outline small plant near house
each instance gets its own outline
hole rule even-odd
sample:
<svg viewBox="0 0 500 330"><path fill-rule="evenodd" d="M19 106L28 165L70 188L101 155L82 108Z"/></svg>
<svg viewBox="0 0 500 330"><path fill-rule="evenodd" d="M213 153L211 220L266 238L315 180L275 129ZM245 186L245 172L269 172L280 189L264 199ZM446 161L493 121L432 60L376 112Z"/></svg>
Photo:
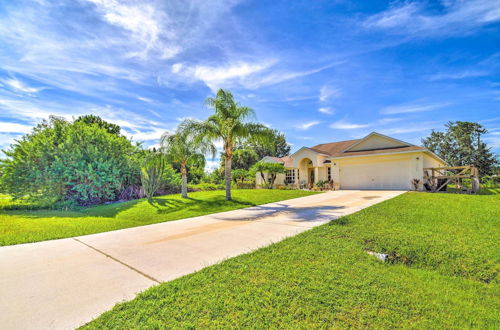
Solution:
<svg viewBox="0 0 500 330"><path fill-rule="evenodd" d="M164 155L153 150L145 159L144 164L141 168L141 181L144 193L151 204L153 201L152 199L155 193L158 189L160 185L162 176L165 168L165 159Z"/></svg>
<svg viewBox="0 0 500 330"><path fill-rule="evenodd" d="M277 175L281 173L285 173L286 169L282 164L278 163L273 163L261 161L257 163L252 167L252 172L256 173L260 173L261 178L264 183L266 188L271 189L273 188ZM266 180L266 174L267 174L269 180Z"/></svg>
<svg viewBox="0 0 500 330"><path fill-rule="evenodd" d="M327 189L326 188L328 184L328 181L324 180L319 180L316 184L317 187L321 190Z"/></svg>
<svg viewBox="0 0 500 330"><path fill-rule="evenodd" d="M413 179L411 182L415 191L417 191L419 187L420 181L419 179Z"/></svg>

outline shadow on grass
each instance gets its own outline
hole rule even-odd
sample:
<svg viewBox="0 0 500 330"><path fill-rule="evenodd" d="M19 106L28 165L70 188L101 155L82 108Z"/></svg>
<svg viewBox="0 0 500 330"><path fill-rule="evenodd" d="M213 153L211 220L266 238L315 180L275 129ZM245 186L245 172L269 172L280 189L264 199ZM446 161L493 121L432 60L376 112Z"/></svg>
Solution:
<svg viewBox="0 0 500 330"><path fill-rule="evenodd" d="M26 218L46 218L50 217L61 218L75 218L94 217L113 218L119 213L134 207L139 203L145 201L142 199L129 201L88 207L84 208L84 207L74 210L67 211L59 210L49 210L45 209L35 210L15 210L2 212L1 214L22 216Z"/></svg>
<svg viewBox="0 0 500 330"><path fill-rule="evenodd" d="M184 200L166 199L159 200L157 204L164 208L156 210L158 214L166 214L188 209L190 212L203 214L224 211L230 209L234 209L236 205L239 208L254 206L255 204L250 202L238 200L226 201L223 196L218 196L208 199L198 199L190 197Z"/></svg>

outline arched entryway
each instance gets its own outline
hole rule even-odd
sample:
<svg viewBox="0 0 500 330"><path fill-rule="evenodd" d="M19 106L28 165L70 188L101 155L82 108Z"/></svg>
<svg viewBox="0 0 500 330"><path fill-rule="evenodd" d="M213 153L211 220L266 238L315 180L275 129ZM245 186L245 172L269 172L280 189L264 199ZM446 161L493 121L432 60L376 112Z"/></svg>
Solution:
<svg viewBox="0 0 500 330"><path fill-rule="evenodd" d="M312 188L314 184L317 180L317 171L313 164L312 160L308 158L304 158L299 161L299 168L298 166L299 172L299 183L301 187L306 188Z"/></svg>

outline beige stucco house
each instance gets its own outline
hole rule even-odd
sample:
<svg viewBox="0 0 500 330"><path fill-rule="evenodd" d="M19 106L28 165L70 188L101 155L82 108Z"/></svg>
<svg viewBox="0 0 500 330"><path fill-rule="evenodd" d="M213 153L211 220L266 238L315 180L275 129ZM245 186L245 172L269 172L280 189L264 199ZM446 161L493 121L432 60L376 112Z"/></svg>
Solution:
<svg viewBox="0 0 500 330"><path fill-rule="evenodd" d="M303 147L290 156L281 158L271 157L265 157L263 161L283 163L287 170L285 174L279 174L276 179L275 186L290 185L297 188L301 188L314 186L319 180L333 182L336 189L383 189L406 190L413 189L412 179L420 179L420 190L422 188L424 168L445 166L446 162L424 147L417 146L376 132L372 132L362 139L351 140L321 144L311 147ZM260 187L263 183L259 173L256 177L256 184Z"/></svg>

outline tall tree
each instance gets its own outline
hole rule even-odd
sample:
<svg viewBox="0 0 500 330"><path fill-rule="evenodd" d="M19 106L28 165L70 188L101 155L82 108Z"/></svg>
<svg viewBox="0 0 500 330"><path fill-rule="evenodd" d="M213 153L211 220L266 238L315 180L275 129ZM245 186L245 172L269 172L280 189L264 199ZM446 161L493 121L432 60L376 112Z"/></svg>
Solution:
<svg viewBox="0 0 500 330"><path fill-rule="evenodd" d="M236 146L236 149L250 149L254 151L258 156L258 161L266 156L279 157L289 156L291 150L291 146L287 142L284 134L277 130L268 128L268 135L271 136L270 143L266 144L263 144L250 138L243 141Z"/></svg>
<svg viewBox="0 0 500 330"><path fill-rule="evenodd" d="M498 156L492 153L486 143L481 140L481 136L488 132L481 124L470 122L456 121L458 122L449 122L445 125L446 131L442 132L436 131L432 131L430 135L422 140L423 146L434 152L452 166L474 165L478 168L481 175L486 175L491 174L498 162Z"/></svg>
<svg viewBox="0 0 500 330"><path fill-rule="evenodd" d="M267 145L271 139L268 128L261 124L246 121L255 115L254 110L248 107L242 106L236 102L231 92L220 88L215 97L207 97L206 104L214 110L214 114L210 116L206 121L198 121L190 120L186 121L183 127L189 131L195 132L198 140L203 140L212 144L217 141L222 140L223 144L224 168L226 192L226 200L231 200L231 175L233 154L236 144L242 140L251 138Z"/></svg>
<svg viewBox="0 0 500 330"><path fill-rule="evenodd" d="M254 150L250 149L235 149L233 153L233 160L232 165L233 169L239 169L248 170L259 160L259 156ZM224 154L222 152L220 162L221 160L221 166L223 170L224 165L225 159Z"/></svg>
<svg viewBox="0 0 500 330"><path fill-rule="evenodd" d="M96 125L107 130L110 134L114 134L119 135L120 133L120 126L116 125L117 124L110 123L104 120L100 117L95 115L82 115L75 120L75 124L77 122L82 122L89 125L95 124Z"/></svg>
<svg viewBox="0 0 500 330"><path fill-rule="evenodd" d="M181 180L181 194L183 198L188 198L187 189L187 174L189 164L198 163L204 158L204 154L210 153L215 157L216 150L214 146L210 141L199 139L195 139L190 130L186 129L186 123L182 123L173 134L167 133L163 135L160 142L161 146L161 151L164 152L168 160L172 162L180 165L182 182Z"/></svg>

